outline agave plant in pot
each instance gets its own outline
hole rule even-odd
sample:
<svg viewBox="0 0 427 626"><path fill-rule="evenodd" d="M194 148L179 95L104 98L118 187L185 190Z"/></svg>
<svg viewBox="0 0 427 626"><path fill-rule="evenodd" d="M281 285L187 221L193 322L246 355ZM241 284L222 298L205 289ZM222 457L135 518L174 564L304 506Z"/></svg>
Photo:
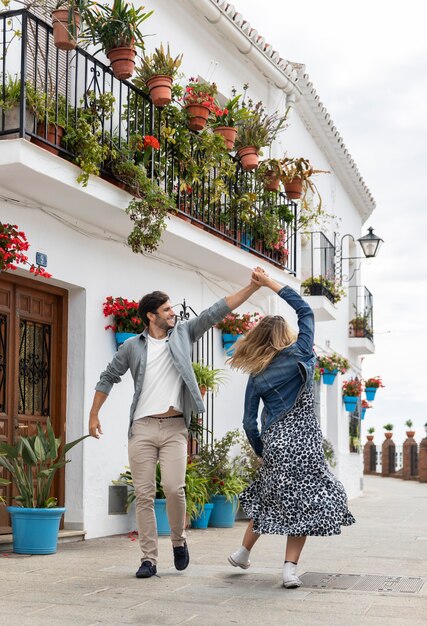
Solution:
<svg viewBox="0 0 427 626"><path fill-rule="evenodd" d="M7 510L11 514L13 534L13 552L23 554L51 554L56 552L59 526L61 518L66 509L62 507L57 507L57 499L51 495L52 484L57 471L70 461L65 458L68 451L90 435L87 435L61 446L61 438L56 437L48 417L45 431L37 423L37 434L29 437L20 436L15 446L0 442L0 464L10 473L10 480L16 489L18 495L11 496L20 506L8 506Z"/></svg>
<svg viewBox="0 0 427 626"><path fill-rule="evenodd" d="M238 130L236 138L235 147L243 169L249 171L257 168L262 148L271 145L278 134L286 128L285 124L287 117L287 111L283 116L276 111L272 114L267 114L261 101L253 106L250 102L248 106L251 113L250 117L243 120L238 124Z"/></svg>
<svg viewBox="0 0 427 626"><path fill-rule="evenodd" d="M151 100L156 107L163 107L168 105L172 100L172 83L177 74L182 62L182 54L174 57L170 54L169 43L166 50L161 42L159 47L150 55L143 54L140 66L136 68L137 77L133 81L137 87L148 88Z"/></svg>
<svg viewBox="0 0 427 626"><path fill-rule="evenodd" d="M94 44L100 43L111 63L112 71L117 79L122 80L130 78L134 72L136 52L136 48L144 48L144 36L140 29L141 24L151 16L153 12L144 13L144 6L136 7L125 0L114 0L112 7L105 5L98 5L87 17L88 28L85 32L86 39L92 39Z"/></svg>

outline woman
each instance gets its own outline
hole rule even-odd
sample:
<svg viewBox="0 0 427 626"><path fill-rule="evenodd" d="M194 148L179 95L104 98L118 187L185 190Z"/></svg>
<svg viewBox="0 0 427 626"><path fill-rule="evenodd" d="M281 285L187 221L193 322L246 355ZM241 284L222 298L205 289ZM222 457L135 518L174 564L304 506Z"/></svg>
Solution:
<svg viewBox="0 0 427 626"><path fill-rule="evenodd" d="M302 583L296 574L297 564L308 535L321 536L340 534L342 525L352 525L355 521L347 507L347 499L343 486L330 471L324 458L321 432L314 412L312 383L316 357L313 352L314 330L314 317L311 308L294 290L287 286L283 287L257 267L252 278L258 285L270 287L297 312L299 331L297 338L282 316L265 316L238 344L229 364L250 374L246 389L243 425L250 444L262 461L258 477L240 496L241 506L251 520L246 530L241 548L229 556L229 562L236 567L248 569L250 551L262 533L288 535L283 572L283 585L287 588L299 587ZM261 417L261 434L257 424L260 399L264 405Z"/></svg>

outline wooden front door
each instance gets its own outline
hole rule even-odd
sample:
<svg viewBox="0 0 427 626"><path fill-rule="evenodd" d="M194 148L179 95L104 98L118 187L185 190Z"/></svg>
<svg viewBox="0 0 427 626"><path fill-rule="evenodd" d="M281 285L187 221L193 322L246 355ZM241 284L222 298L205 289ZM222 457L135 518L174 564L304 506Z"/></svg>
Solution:
<svg viewBox="0 0 427 626"><path fill-rule="evenodd" d="M19 278L4 273L0 275L0 440L11 444L15 443L19 434L35 435L37 422L44 426L49 416L56 434L64 438L65 428L65 370L66 330L65 319L67 299L65 291L34 281ZM58 499L59 505L64 503L64 472L59 472L53 487L53 493ZM0 505L0 533L10 532L9 517L4 505ZM13 486L7 486L0 491L10 505ZM6 471L0 466L0 474L7 479Z"/></svg>

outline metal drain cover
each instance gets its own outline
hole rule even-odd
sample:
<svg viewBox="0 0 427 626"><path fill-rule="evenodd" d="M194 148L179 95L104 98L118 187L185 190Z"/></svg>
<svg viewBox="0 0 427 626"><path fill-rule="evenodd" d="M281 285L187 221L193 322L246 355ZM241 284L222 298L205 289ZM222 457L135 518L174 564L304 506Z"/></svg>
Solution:
<svg viewBox="0 0 427 626"><path fill-rule="evenodd" d="M421 578L411 577L401 577L374 575L366 575L307 572L300 576L304 586L317 589L325 589L348 590L375 592L410 593L416 593L420 591L425 581Z"/></svg>

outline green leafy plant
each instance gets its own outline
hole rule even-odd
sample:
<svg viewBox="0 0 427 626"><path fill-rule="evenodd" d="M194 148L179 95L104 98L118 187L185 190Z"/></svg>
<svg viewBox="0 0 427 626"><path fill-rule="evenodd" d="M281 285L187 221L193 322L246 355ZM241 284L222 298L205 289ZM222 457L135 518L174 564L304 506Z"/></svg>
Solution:
<svg viewBox="0 0 427 626"><path fill-rule="evenodd" d="M55 10L62 9L68 10L68 30L70 39L76 39L78 34L76 15L77 13L79 15L81 20L90 20L91 16L90 10L95 3L90 0L57 0Z"/></svg>
<svg viewBox="0 0 427 626"><path fill-rule="evenodd" d="M268 115L261 101L254 105L248 104L248 108L250 112L250 117L240 120L237 126L238 130L235 145L237 151L242 148L250 146L254 147L260 155L262 147L270 146L280 132L286 129L287 110L284 115L280 115L277 111L272 114Z"/></svg>
<svg viewBox="0 0 427 626"><path fill-rule="evenodd" d="M4 86L3 83L3 78L0 74L0 106L4 112L8 111L17 106L20 101L21 93L21 83L20 79L17 74L13 75L7 74L4 80Z"/></svg>
<svg viewBox="0 0 427 626"><path fill-rule="evenodd" d="M236 90L232 89L233 96L225 104L222 109L218 101L216 102L217 108L215 115L215 119L212 124L213 127L220 126L235 127L240 123L249 119L252 115L251 111L241 103L242 94L236 94Z"/></svg>
<svg viewBox="0 0 427 626"><path fill-rule="evenodd" d="M108 5L97 5L87 17L87 21L88 27L84 34L86 40L92 40L93 44L101 43L103 50L107 53L116 48L124 47L133 48L137 47L144 48L144 36L140 29L141 24L151 16L153 12L144 13L144 6L135 7L132 3L129 3L124 0L114 0L112 8Z"/></svg>
<svg viewBox="0 0 427 626"><path fill-rule="evenodd" d="M315 199L315 212L320 213L322 208L322 199L318 190L312 178L315 174L324 173L330 173L330 171L314 169L309 160L302 157L295 158L291 157L285 157L281 160L282 170L281 179L284 184L292 182L297 178L300 178L302 182L302 190L301 205L307 205L307 196L309 191Z"/></svg>
<svg viewBox="0 0 427 626"><path fill-rule="evenodd" d="M393 430L394 426L393 424L389 423L388 423L383 426L383 427L385 431L391 432Z"/></svg>
<svg viewBox="0 0 427 626"><path fill-rule="evenodd" d="M224 370L220 369L214 369L206 365L202 362L193 362L192 366L194 371L197 383L203 395L203 392L210 391L216 392L219 385L225 381Z"/></svg>
<svg viewBox="0 0 427 626"><path fill-rule="evenodd" d="M65 458L68 451L90 435L86 435L61 447L61 438L56 438L48 417L45 432L38 422L37 434L30 437L20 436L16 445L10 445L0 441L0 463L10 474L18 493L13 499L17 501L20 506L28 508L51 508L56 506L58 500L50 494L52 484L57 470L64 466L69 460Z"/></svg>
<svg viewBox="0 0 427 626"><path fill-rule="evenodd" d="M336 466L336 457L334 449L331 443L327 438L323 437L322 443L324 456L326 460L332 468Z"/></svg>
<svg viewBox="0 0 427 626"><path fill-rule="evenodd" d="M370 429L369 427L367 431L368 433L369 434L373 434L375 432L375 428L374 427L370 427Z"/></svg>
<svg viewBox="0 0 427 626"><path fill-rule="evenodd" d="M336 282L329 279L323 276L316 277L311 277L305 280L301 283L301 287L304 295L312 295L318 286L322 287L328 291L330 295L330 298L334 304L335 303L339 302L346 294L344 289Z"/></svg>
<svg viewBox="0 0 427 626"><path fill-rule="evenodd" d="M35 116L38 123L45 123L57 125L65 128L67 119L67 107L69 118L72 114L72 108L68 106L65 96L60 93L55 94L54 86L47 88L46 91L37 90L32 83L26 83L26 95L28 107Z"/></svg>
<svg viewBox="0 0 427 626"><path fill-rule="evenodd" d="M410 419L408 419L405 423L405 424L409 429L413 427L413 421Z"/></svg>
<svg viewBox="0 0 427 626"><path fill-rule="evenodd" d="M359 397L362 393L363 385L361 381L357 379L350 379L343 382L342 386L342 390L343 396Z"/></svg>
<svg viewBox="0 0 427 626"><path fill-rule="evenodd" d="M114 111L115 97L110 93L100 93L97 97L94 92L90 90L81 101L82 106L77 109L77 121L70 122L66 127L65 145L75 156L75 163L81 168L81 173L76 179L83 186L87 186L90 174L98 176L102 162L116 158L116 151L113 144L103 129L102 122L110 119Z"/></svg>
<svg viewBox="0 0 427 626"><path fill-rule="evenodd" d="M324 355L318 358L317 362L321 373L324 371L328 372L332 372L337 369L341 374L345 374L348 370L350 368L350 364L348 360L334 351L331 355Z"/></svg>
<svg viewBox="0 0 427 626"><path fill-rule="evenodd" d="M181 54L174 57L170 54L169 43L166 50L161 42L159 48L155 48L155 50L151 55L143 54L140 66L136 68L136 77L133 81L137 87L145 89L146 82L151 78L158 75L170 76L172 79L175 78L181 65L183 55Z"/></svg>
<svg viewBox="0 0 427 626"><path fill-rule="evenodd" d="M239 445L240 443L240 452L233 460L233 464L238 474L246 484L249 484L256 479L262 463L262 460L257 456L244 433L240 432Z"/></svg>

